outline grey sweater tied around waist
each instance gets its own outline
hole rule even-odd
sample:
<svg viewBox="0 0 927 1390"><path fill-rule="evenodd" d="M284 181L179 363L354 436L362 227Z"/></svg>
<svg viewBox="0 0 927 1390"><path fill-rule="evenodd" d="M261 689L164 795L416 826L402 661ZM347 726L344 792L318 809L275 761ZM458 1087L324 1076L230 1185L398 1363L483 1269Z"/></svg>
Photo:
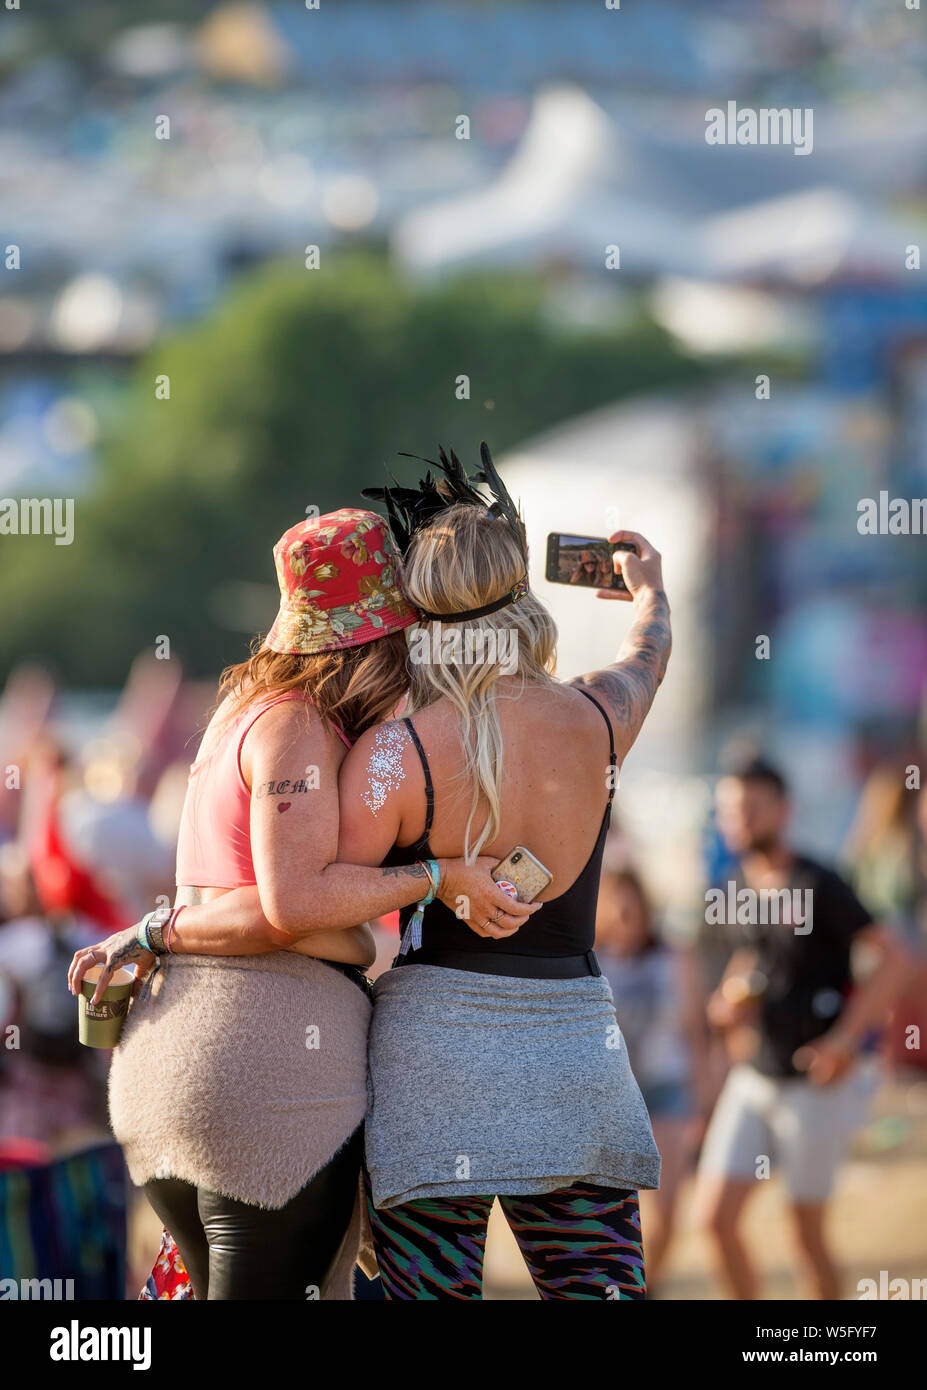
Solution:
<svg viewBox="0 0 927 1390"><path fill-rule="evenodd" d="M443 1196L539 1194L584 1182L606 1187L635 1189L659 1186L660 1160L644 1103L630 1067L607 980L592 976L561 981L492 976L427 965L409 965L389 971L374 983L375 1006L370 1038L366 1152L375 1207L388 1208L419 1199Z"/></svg>

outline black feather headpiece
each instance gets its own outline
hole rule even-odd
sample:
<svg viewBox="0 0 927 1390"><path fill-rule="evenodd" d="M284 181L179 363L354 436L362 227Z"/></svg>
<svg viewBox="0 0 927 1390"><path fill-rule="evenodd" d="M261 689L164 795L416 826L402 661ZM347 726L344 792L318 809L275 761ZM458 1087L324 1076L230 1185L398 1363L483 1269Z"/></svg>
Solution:
<svg viewBox="0 0 927 1390"><path fill-rule="evenodd" d="M524 528L519 513L495 467L487 443L480 445L481 469L468 476L456 453L439 447L438 461L403 452L400 456L414 458L429 465L429 470L416 488L402 487L394 480L391 486L362 489L364 499L384 503L393 537L403 556L407 554L414 534L441 513L456 504L480 507L491 517L505 520L514 536L525 560L526 572L514 587L498 600L479 608L456 614L436 614L420 610L425 618L461 621L486 615L520 598L527 590L527 552ZM487 487L492 495L492 503L478 490L480 485Z"/></svg>

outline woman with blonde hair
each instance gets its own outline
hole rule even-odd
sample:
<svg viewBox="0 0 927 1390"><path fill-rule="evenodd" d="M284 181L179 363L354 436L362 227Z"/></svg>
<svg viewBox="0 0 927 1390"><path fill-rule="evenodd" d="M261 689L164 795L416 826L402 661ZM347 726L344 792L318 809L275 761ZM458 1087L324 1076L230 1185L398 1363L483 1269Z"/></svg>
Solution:
<svg viewBox="0 0 927 1390"><path fill-rule="evenodd" d="M670 629L658 555L640 534L621 532L638 550L614 554L628 590L599 592L634 604L635 620L615 665L565 684L554 679L555 625L547 609L529 589L523 525L483 445L483 470L468 479L455 456L441 458L418 489L389 488L364 494L385 501L404 560L404 589L423 617L411 640L411 687L405 717L365 731L341 767L341 856L351 861L400 867L436 853L501 858L528 849L553 875L530 924L504 941L473 933L462 919L468 905L426 900L400 914L405 930L395 967L375 981L366 1144L370 1215L381 1276L388 1299L480 1299L487 1220L497 1196L543 1299L643 1298L645 1285L636 1192L658 1184L660 1158L593 949L597 887L617 772L650 707L669 657ZM494 922L471 918L472 926L489 933ZM488 506L477 485L488 485L495 498Z"/></svg>
<svg viewBox="0 0 927 1390"><path fill-rule="evenodd" d="M399 588L392 542L383 519L367 511L346 509L293 526L274 547L282 604L273 628L252 658L228 670L190 775L178 842L176 903L73 957L69 981L75 993L90 966L102 964L95 1001L118 966L135 965L144 973L157 964L152 983L133 1002L112 1062L109 1097L113 1130L124 1149L129 1170L176 1241L198 1300L351 1297L350 1277L360 1243L359 1181L366 1096L366 1042L371 1009L364 969L375 957L366 919L416 901L433 881L441 893L470 895L507 930L528 918L489 878L489 860L474 866L415 860L399 868L366 868L337 861L339 767L352 740L394 711L408 684L405 633L419 616Z"/></svg>

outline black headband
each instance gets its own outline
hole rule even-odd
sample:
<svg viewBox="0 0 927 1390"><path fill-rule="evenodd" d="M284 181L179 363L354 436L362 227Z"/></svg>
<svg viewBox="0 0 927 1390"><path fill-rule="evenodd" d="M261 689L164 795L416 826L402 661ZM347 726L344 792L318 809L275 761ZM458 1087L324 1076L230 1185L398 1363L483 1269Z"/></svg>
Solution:
<svg viewBox="0 0 927 1390"><path fill-rule="evenodd" d="M419 607L418 611L423 618L430 621L442 621L461 622L488 615L519 600L528 590L528 577L526 572L517 583L499 599L493 602L477 608L461 612L440 614L427 611Z"/></svg>

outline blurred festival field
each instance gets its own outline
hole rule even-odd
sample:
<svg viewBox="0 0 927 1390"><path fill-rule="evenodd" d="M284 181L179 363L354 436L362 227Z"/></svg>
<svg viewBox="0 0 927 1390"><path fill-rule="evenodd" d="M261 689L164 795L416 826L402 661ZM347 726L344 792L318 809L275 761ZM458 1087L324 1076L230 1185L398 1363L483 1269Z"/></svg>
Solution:
<svg viewBox="0 0 927 1390"><path fill-rule="evenodd" d="M526 518L532 583L560 625L560 674L568 677L613 661L627 615L544 578L546 535L640 529L662 550L675 627L673 661L641 739L622 770L607 867L634 866L651 898L660 941L696 950L710 991L730 952L706 927L705 892L730 866L713 803L719 770L734 750L756 748L783 770L794 792L794 841L840 871L911 952L910 994L884 1028L882 1088L839 1178L828 1222L846 1299L862 1279L927 1277L927 1068L903 1028L927 1021L927 569L916 504L927 495L927 306L919 255L927 240L927 37L904 6L739 0L663 0L626 6L354 0L318 9L272 2L44 0L0 23L0 159L4 181L0 299L0 1037L19 1027L27 1043L0 1049L0 1176L31 1172L47 1203L49 1164L106 1136L104 1057L77 1048L62 960L173 893L175 843L186 777L224 665L240 660L277 611L272 543L306 514L361 504L360 490L445 443L473 462L485 437ZM101 1161L73 1187L106 1186L113 1227L87 1255L94 1275L134 1297L156 1254L161 1227ZM814 110L814 150L706 142L706 110L731 102ZM752 1198L744 1228L768 1298L800 1299L781 1187L775 1177ZM656 1299L720 1299L688 1175L681 1190L678 1226ZM536 1296L497 1208L487 1257L487 1298ZM63 1259L51 1229L33 1243L0 1204L0 1274ZM17 524L24 499L59 499L73 507L71 536ZM859 524L884 496L911 502L908 528ZM395 925L380 934L380 970L395 950Z"/></svg>
<svg viewBox="0 0 927 1390"><path fill-rule="evenodd" d="M891 1279L923 1280L927 1257L927 1084L920 1081L883 1087L876 1098L873 1122L857 1136L851 1160L840 1174L828 1220L845 1300L858 1298L858 1281L878 1278L881 1270L889 1271ZM795 1279L789 1227L780 1184L775 1179L760 1185L747 1210L745 1237L756 1257L763 1299L800 1299L804 1296ZM692 1206L693 1186L691 1180L683 1189L677 1237L667 1261L665 1277L652 1296L657 1299L713 1300L721 1296L713 1271L712 1251L697 1226ZM498 1299L535 1299L536 1295L516 1245L497 1207L494 1211L487 1257L487 1297ZM642 1222L646 1233L646 1206Z"/></svg>

